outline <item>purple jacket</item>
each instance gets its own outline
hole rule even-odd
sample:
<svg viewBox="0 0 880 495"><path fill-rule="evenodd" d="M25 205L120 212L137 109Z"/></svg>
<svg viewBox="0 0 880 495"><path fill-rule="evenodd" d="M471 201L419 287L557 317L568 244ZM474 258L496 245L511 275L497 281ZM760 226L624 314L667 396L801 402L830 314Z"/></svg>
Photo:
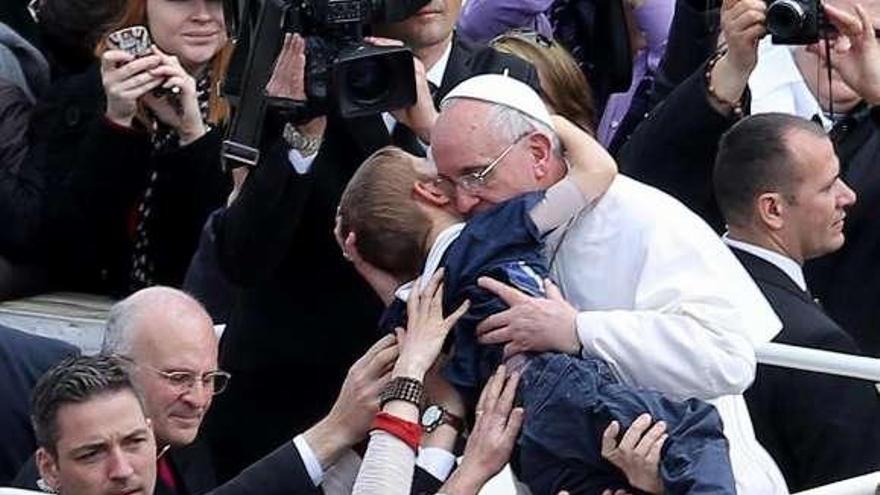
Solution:
<svg viewBox="0 0 880 495"><path fill-rule="evenodd" d="M530 28L551 39L553 32L545 13L551 6L554 0L466 0L457 27L459 33L474 41L484 43L511 29L518 28Z"/></svg>

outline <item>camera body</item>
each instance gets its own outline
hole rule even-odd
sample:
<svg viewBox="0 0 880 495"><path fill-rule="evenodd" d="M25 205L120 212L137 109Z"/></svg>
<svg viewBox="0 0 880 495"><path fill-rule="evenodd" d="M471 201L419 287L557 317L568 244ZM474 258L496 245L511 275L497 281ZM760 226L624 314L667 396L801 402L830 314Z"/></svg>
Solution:
<svg viewBox="0 0 880 495"><path fill-rule="evenodd" d="M223 84L223 91L234 112L221 151L225 167L255 166L259 162L264 124L268 121L302 122L335 111L345 118L371 115L412 105L416 100L413 54L401 46L381 47L365 44L363 33L367 24L399 22L415 13L430 0L224 0L224 10L229 30L234 33L235 46ZM306 40L305 101L268 97L265 92L286 33L299 33Z"/></svg>
<svg viewBox="0 0 880 495"><path fill-rule="evenodd" d="M822 30L828 27L824 17L824 10L819 0L764 0L767 4L766 19L767 29L771 35L773 43L788 45L804 45L818 42Z"/></svg>
<svg viewBox="0 0 880 495"><path fill-rule="evenodd" d="M293 0L286 4L282 31L300 33L306 40L305 90L307 98L306 115L326 114L334 105L344 118L375 114L413 104L416 98L412 53L405 47L379 47L363 43L364 27L373 23L393 22L405 19L420 9L428 0Z"/></svg>

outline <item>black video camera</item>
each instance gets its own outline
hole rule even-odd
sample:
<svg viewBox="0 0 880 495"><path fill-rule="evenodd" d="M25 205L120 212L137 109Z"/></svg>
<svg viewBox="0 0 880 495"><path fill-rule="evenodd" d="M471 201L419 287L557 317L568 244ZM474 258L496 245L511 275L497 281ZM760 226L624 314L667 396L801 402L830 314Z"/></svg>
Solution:
<svg viewBox="0 0 880 495"><path fill-rule="evenodd" d="M765 0L767 4L766 19L767 29L771 35L773 43L788 45L804 45L818 42L820 37L824 30L831 30L832 27L825 17L823 8L820 0Z"/></svg>
<svg viewBox="0 0 880 495"><path fill-rule="evenodd" d="M235 33L236 47L224 85L224 92L235 111L223 151L228 166L254 165L259 157L259 142L266 111L269 107L281 108L294 123L337 110L341 116L348 118L375 114L412 105L416 100L413 59L411 51L403 46L381 47L364 43L364 28L370 24L402 21L422 8L430 0L244 0L225 0L224 4L227 22ZM286 33L299 33L306 41L305 89L307 101L303 102L265 97L265 90Z"/></svg>
<svg viewBox="0 0 880 495"><path fill-rule="evenodd" d="M416 101L412 54L408 49L401 47L379 47L363 43L363 27L369 24L401 21L419 10L428 0L306 0L301 3L289 3L284 22L284 31L301 33L306 39L306 93L310 106L319 113L326 113L334 103L343 117L351 117L374 114L410 105Z"/></svg>

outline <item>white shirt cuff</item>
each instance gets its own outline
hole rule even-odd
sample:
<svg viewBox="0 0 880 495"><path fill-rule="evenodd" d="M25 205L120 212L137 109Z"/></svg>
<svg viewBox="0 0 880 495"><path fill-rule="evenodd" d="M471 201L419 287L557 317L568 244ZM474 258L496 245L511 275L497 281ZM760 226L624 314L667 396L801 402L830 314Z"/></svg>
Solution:
<svg viewBox="0 0 880 495"><path fill-rule="evenodd" d="M323 482L324 472L319 461L311 448L306 441L303 435L301 434L295 437L293 442L300 455L308 473L316 488Z"/></svg>
<svg viewBox="0 0 880 495"><path fill-rule="evenodd" d="M300 175L304 175L308 173L317 154L313 154L305 158L298 150L291 148L288 152L288 160L296 172Z"/></svg>
<svg viewBox="0 0 880 495"><path fill-rule="evenodd" d="M419 453L415 464L442 482L445 481L453 470L456 460L453 454L441 448L435 447L424 447L419 449Z"/></svg>

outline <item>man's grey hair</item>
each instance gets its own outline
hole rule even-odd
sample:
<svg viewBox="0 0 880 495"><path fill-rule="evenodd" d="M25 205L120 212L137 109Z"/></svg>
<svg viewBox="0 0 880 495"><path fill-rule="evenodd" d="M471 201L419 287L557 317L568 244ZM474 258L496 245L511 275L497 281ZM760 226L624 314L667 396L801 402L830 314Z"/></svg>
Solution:
<svg viewBox="0 0 880 495"><path fill-rule="evenodd" d="M139 321L145 317L149 317L150 311L164 311L171 302L187 301L204 311L203 306L196 299L182 291L168 287L155 286L139 291L116 303L110 310L102 343L100 354L105 355L128 355L131 351Z"/></svg>
<svg viewBox="0 0 880 495"><path fill-rule="evenodd" d="M111 309L108 318L100 352L103 355L126 355L130 352L134 335L134 329L137 319L137 303L129 297L115 304Z"/></svg>
<svg viewBox="0 0 880 495"><path fill-rule="evenodd" d="M498 139L510 143L526 134L533 132L538 132L546 136L551 141L551 150L557 157L562 158L562 148L561 143L555 131L544 123L532 117L527 114L509 106L491 102L485 102L489 107L487 123ZM441 111L454 106L457 102L467 98L450 98L442 103Z"/></svg>

